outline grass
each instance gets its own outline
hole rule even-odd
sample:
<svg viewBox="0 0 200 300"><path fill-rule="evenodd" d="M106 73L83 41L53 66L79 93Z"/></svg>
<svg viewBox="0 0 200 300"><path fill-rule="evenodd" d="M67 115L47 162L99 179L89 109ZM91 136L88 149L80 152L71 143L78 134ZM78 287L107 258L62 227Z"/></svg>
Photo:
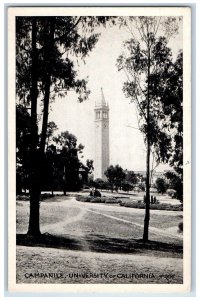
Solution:
<svg viewBox="0 0 200 300"><path fill-rule="evenodd" d="M85 202L98 203L111 203L116 204L121 203L122 200L117 197L108 196L96 197L87 196L81 195L77 195L76 198L77 201Z"/></svg>
<svg viewBox="0 0 200 300"><path fill-rule="evenodd" d="M128 255L101 253L93 253L78 251L36 247L38 248L28 248L20 245L17 250L17 270L19 270L17 274L17 283L80 283L84 284L91 283L101 283L128 284L132 283L145 284L153 283L166 284L182 283L182 277L183 267L182 260L175 258L154 258L154 264L152 264L152 256L142 255L138 256ZM25 274L31 274L52 273L62 274L62 277L58 279L54 278L32 278L34 277L25 278ZM87 274L90 276L94 274L105 274L100 278L80 278L82 277L76 278L72 276L78 274L82 275ZM140 274L144 275L153 274L154 278L141 278ZM133 274L132 279L129 275Z"/></svg>
<svg viewBox="0 0 200 300"><path fill-rule="evenodd" d="M145 207L145 203L141 200L137 201L133 200L130 201L130 199L126 200L122 197L118 196L116 197L112 196L94 197L82 195L77 195L76 198L77 201L85 202L98 203L103 203L118 204L121 206L132 208L137 208L144 209ZM178 211L183 211L183 206L180 202L180 204L158 203L154 203L156 204L150 204L151 211L152 210L159 210Z"/></svg>
<svg viewBox="0 0 200 300"><path fill-rule="evenodd" d="M160 210L177 211L183 211L183 206L182 204L178 204L174 205L166 203L157 203L153 204L150 204L150 209L153 210ZM137 208L144 209L146 204L140 201L136 202L137 201L133 201L131 202L121 202L120 205L123 206L131 208Z"/></svg>
<svg viewBox="0 0 200 300"><path fill-rule="evenodd" d="M85 251L106 253L137 254L147 254L150 256L181 258L183 253L181 245L172 244L155 241L150 241L145 243L140 239L111 238L104 235L92 234L82 237L73 236L69 235L59 235L43 234L37 237L30 236L26 234L17 234L17 245L23 246L36 247L43 247L63 249L72 250L78 250ZM87 244L87 247L84 246Z"/></svg>
<svg viewBox="0 0 200 300"><path fill-rule="evenodd" d="M151 226L162 229L168 229L170 225L170 227L177 227L177 230L178 232L180 220L181 222L183 218L183 216L181 215L163 215L162 213L162 216L155 214L151 214L150 221L150 226ZM129 221L132 222L136 222L141 224L142 226L143 222L143 217L141 217L141 214L138 214L116 212L112 213L112 211L108 213L112 214L110 215L116 216L120 218L124 218ZM162 218L162 222L161 220Z"/></svg>
<svg viewBox="0 0 200 300"><path fill-rule="evenodd" d="M142 227L144 215L142 210L130 210L125 207L106 205L108 204L84 203L70 199L70 197L54 197L54 198L42 201L40 207L41 230L43 234L37 238L26 235L28 225L29 201L17 201L17 282L22 283L121 283L182 283L182 259L183 253L181 240L164 236L160 233L155 233L150 231L150 240L146 245L142 241L143 228ZM113 276L119 273L127 274L132 273L147 273L151 272L155 273L155 278L126 278L112 277L112 279L104 278L91 278L87 279L66 277L61 279L50 278L25 278L25 272L61 272L65 274L76 272L82 273L87 272L108 272ZM175 212L155 212L151 216L150 225L165 230L178 224L182 219L182 215ZM123 220L138 223L140 226L123 222Z"/></svg>

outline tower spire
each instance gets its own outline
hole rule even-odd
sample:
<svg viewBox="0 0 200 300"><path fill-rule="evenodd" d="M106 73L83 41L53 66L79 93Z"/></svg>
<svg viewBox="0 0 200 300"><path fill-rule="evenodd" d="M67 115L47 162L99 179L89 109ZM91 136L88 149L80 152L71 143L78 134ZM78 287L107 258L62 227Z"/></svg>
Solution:
<svg viewBox="0 0 200 300"><path fill-rule="evenodd" d="M98 97L98 99L95 103L95 107L108 107L108 103L106 103L102 87L101 88L100 97Z"/></svg>
<svg viewBox="0 0 200 300"><path fill-rule="evenodd" d="M106 103L103 91L102 86L101 89L101 103L102 105L106 105Z"/></svg>

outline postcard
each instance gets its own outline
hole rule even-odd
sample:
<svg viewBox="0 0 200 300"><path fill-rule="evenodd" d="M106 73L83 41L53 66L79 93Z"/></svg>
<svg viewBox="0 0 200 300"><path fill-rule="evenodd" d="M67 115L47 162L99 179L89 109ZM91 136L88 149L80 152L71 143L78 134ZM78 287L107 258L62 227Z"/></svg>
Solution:
<svg viewBox="0 0 200 300"><path fill-rule="evenodd" d="M65 292L77 294L91 292L97 295L101 293L168 292L189 292L191 284L191 8L187 7L48 7L12 7L8 7L8 143L8 201L8 290L12 292Z"/></svg>

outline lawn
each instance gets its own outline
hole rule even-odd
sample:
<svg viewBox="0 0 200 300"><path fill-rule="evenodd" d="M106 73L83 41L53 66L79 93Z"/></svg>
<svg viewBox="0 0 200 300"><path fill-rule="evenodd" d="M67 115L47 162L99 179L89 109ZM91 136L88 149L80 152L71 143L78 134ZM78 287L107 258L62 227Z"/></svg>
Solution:
<svg viewBox="0 0 200 300"><path fill-rule="evenodd" d="M17 282L21 282L32 283L41 282L57 283L61 282L82 283L95 283L99 282L110 283L166 283L170 282L175 283L182 283L182 239L180 234L178 239L176 236L165 235L168 229L176 227L182 218L181 212L163 212L157 211L152 212L150 225L149 243L143 244L142 240L144 211L140 209L133 209L102 204L90 203L81 203L76 201L74 197L65 197L59 198L59 195L50 201L46 200L41 202L40 213L42 237L35 239L27 236L29 205L28 201L17 201ZM61 278L57 278L25 277L26 272L33 273L46 273L52 272L66 274ZM83 274L88 273L92 273L91 278L71 278L69 275L77 272ZM93 274L108 272L110 276L98 278ZM148 278L139 278L137 274L142 274ZM153 273L155 275L149 279L149 273ZM116 275L121 273L126 275Z"/></svg>

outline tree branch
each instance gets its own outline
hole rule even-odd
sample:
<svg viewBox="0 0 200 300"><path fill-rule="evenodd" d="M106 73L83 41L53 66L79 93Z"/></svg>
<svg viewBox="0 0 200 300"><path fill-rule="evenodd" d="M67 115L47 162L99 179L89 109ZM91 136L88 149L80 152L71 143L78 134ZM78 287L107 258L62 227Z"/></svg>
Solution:
<svg viewBox="0 0 200 300"><path fill-rule="evenodd" d="M69 33L77 26L80 21L82 17L80 16L77 20L75 24L69 29L71 30L69 30L63 35L56 38L54 38L54 43L58 42L58 41L63 39L66 38Z"/></svg>

